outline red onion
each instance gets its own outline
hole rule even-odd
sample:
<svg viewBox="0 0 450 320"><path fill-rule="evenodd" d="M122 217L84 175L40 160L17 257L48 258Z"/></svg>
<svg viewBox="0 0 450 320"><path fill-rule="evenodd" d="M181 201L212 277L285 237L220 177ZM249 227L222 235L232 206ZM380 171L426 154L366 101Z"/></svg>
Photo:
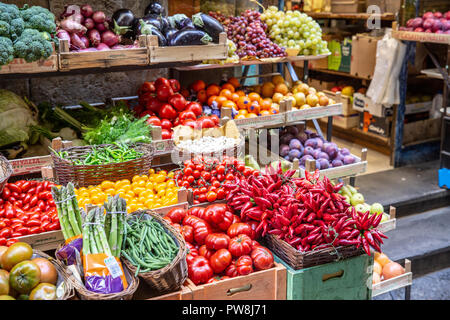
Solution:
<svg viewBox="0 0 450 320"><path fill-rule="evenodd" d="M58 38L59 39L63 40L67 40L69 44L69 47L71 42L70 35L66 30L60 29L59 29L56 34Z"/></svg>
<svg viewBox="0 0 450 320"><path fill-rule="evenodd" d="M80 37L81 41L83 42L86 48L88 48L90 45L89 39L85 36L83 35L81 36Z"/></svg>
<svg viewBox="0 0 450 320"><path fill-rule="evenodd" d="M71 36L71 49L79 50L80 49L85 49L86 47L85 43L81 39L79 35L75 33L72 33Z"/></svg>
<svg viewBox="0 0 450 320"><path fill-rule="evenodd" d="M86 18L84 22L84 26L89 30L94 28L95 26L95 22L90 18Z"/></svg>
<svg viewBox="0 0 450 320"><path fill-rule="evenodd" d="M93 46L97 46L101 41L101 36L98 30L96 29L92 29L88 31L87 35L90 41Z"/></svg>
<svg viewBox="0 0 450 320"><path fill-rule="evenodd" d="M106 18L106 16L104 12L100 11L97 11L93 13L92 18L96 23L101 23L105 22Z"/></svg>
<svg viewBox="0 0 450 320"><path fill-rule="evenodd" d="M101 34L101 41L110 47L111 47L119 43L119 36L109 30L107 30Z"/></svg>
<svg viewBox="0 0 450 320"><path fill-rule="evenodd" d="M95 48L100 51L106 50L110 50L109 46L108 45L104 43L101 43Z"/></svg>
<svg viewBox="0 0 450 320"><path fill-rule="evenodd" d="M95 27L99 32L103 32L108 30L109 26L107 22L102 22L104 23L97 23L95 26Z"/></svg>
<svg viewBox="0 0 450 320"><path fill-rule="evenodd" d="M84 4L86 5L81 6L81 14L85 17L87 18L92 16L93 12L93 11L92 7L88 4Z"/></svg>
<svg viewBox="0 0 450 320"><path fill-rule="evenodd" d="M65 19L60 22L60 27L70 33L82 33L82 34L86 33L87 29L84 26L77 22L68 18Z"/></svg>
<svg viewBox="0 0 450 320"><path fill-rule="evenodd" d="M423 14L423 18L424 20L429 19L433 19L434 17L434 16L433 12L425 12L427 13Z"/></svg>
<svg viewBox="0 0 450 320"><path fill-rule="evenodd" d="M439 19L443 17L443 14L441 12L437 11L438 12L434 12L434 14L433 14L435 18Z"/></svg>

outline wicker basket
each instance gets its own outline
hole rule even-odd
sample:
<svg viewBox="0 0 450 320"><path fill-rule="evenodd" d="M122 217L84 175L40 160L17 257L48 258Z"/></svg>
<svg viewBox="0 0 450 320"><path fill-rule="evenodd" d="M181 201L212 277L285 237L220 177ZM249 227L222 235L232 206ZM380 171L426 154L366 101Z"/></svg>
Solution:
<svg viewBox="0 0 450 320"><path fill-rule="evenodd" d="M77 296L82 300L131 300L139 285L139 279L133 276L133 274L128 270L126 266L122 266L128 285L126 289L121 292L116 293L106 294L98 293L87 290L83 283L80 283L67 267L65 273L66 282L71 284L75 289Z"/></svg>
<svg viewBox="0 0 450 320"><path fill-rule="evenodd" d="M43 252L38 250L33 250L32 258L36 258L40 257L49 260L56 269L58 273L58 277L56 287L57 285L57 294L59 294L59 288L62 288L62 293L58 299L59 300L67 300L71 299L74 295L74 289L71 283L66 281L66 276L65 267L60 262Z"/></svg>
<svg viewBox="0 0 450 320"><path fill-rule="evenodd" d="M130 179L136 175L148 174L148 170L150 169L153 156L153 147L149 144L138 143L131 146L136 150L143 153L142 157L125 162L100 165L75 165L72 162L91 152L94 147L96 148L110 146L114 148L114 145L79 146L61 149L60 151L66 151L69 153L68 160L60 158L56 153L51 153L56 174L57 183L65 185L69 182L75 183L77 187L86 187L92 185L97 185L106 180L113 181L117 181L123 179Z"/></svg>
<svg viewBox="0 0 450 320"><path fill-rule="evenodd" d="M182 235L163 218L153 211L149 210L141 211L142 210L132 213L135 217L144 214L152 217L159 222L168 233L172 236L179 246L179 251L173 261L163 268L158 270L137 274L152 288L162 293L178 290L188 277L187 268L186 255L187 253L185 240ZM135 274L137 268L122 256L122 260L127 267Z"/></svg>
<svg viewBox="0 0 450 320"><path fill-rule="evenodd" d="M356 248L356 246L347 246L331 247L304 253L297 250L285 241L274 235L267 234L269 235L264 236L264 242L267 248L276 254L280 258L295 270L302 269L323 264L364 254L363 248Z"/></svg>
<svg viewBox="0 0 450 320"><path fill-rule="evenodd" d="M12 167L10 163L4 156L0 155L0 193L1 193L9 178L12 174L13 172Z"/></svg>
<svg viewBox="0 0 450 320"><path fill-rule="evenodd" d="M189 160L199 156L215 158L220 160L225 156L237 158L243 156L245 153L245 141L241 138L238 143L234 146L230 148L224 148L218 151L214 152L207 152L195 153L188 150L184 149L174 146L172 153L171 152L172 158L172 162L179 164L187 160Z"/></svg>

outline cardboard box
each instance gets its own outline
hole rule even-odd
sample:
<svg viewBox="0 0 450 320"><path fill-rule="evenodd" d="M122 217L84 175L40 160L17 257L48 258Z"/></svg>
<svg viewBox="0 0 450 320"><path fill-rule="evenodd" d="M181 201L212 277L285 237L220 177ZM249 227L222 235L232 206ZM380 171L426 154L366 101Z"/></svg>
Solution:
<svg viewBox="0 0 450 320"><path fill-rule="evenodd" d="M337 71L346 72L350 72L351 66L352 45L352 41L350 38L346 38L342 41L338 41L334 40L328 43L328 47L332 54L328 56L328 69Z"/></svg>
<svg viewBox="0 0 450 320"><path fill-rule="evenodd" d="M333 116L333 126L334 126L345 129L355 128L358 127L359 123L359 114L358 113L348 116L343 116L341 115L337 116ZM323 123L328 123L328 118L321 118L320 121L325 122Z"/></svg>
<svg viewBox="0 0 450 320"><path fill-rule="evenodd" d="M328 69L328 59L326 56L326 58L314 60L310 60L308 63L308 67L311 69Z"/></svg>
<svg viewBox="0 0 450 320"><path fill-rule="evenodd" d="M380 13L395 13L399 12L401 5L402 0L366 0L366 7L368 7L371 5L376 5L380 9Z"/></svg>
<svg viewBox="0 0 450 320"><path fill-rule="evenodd" d="M373 37L366 34L357 34L352 37L351 61L350 68L350 74L364 79L372 79L373 77L376 61L377 43L382 37Z"/></svg>
<svg viewBox="0 0 450 320"><path fill-rule="evenodd" d="M334 87L338 85L338 82L336 81L330 81L320 80L312 78L309 78L308 81L308 85L314 88L318 91L322 91L326 90L328 91L332 89Z"/></svg>
<svg viewBox="0 0 450 320"><path fill-rule="evenodd" d="M423 102L408 104L405 105L405 115L419 113L430 111L432 107L432 101L426 101L428 102Z"/></svg>
<svg viewBox="0 0 450 320"><path fill-rule="evenodd" d="M388 117L378 117L373 115L366 111L359 113L359 127L362 131L367 132L373 133L385 137L389 137L391 129L392 124L392 120Z"/></svg>
<svg viewBox="0 0 450 320"><path fill-rule="evenodd" d="M365 0L332 0L331 3L331 11L334 13L357 13L364 12L365 10L366 4Z"/></svg>
<svg viewBox="0 0 450 320"><path fill-rule="evenodd" d="M389 116L393 114L393 107L387 107L381 104L374 103L370 98L365 95L361 93L356 92L353 96L353 109L359 112L368 112L373 115L379 117L384 117Z"/></svg>

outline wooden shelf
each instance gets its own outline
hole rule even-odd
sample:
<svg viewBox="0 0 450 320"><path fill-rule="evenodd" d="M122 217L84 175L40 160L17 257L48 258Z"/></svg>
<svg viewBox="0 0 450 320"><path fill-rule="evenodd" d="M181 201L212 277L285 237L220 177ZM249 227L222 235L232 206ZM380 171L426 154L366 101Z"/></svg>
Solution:
<svg viewBox="0 0 450 320"><path fill-rule="evenodd" d="M392 22L392 34L393 38L400 40L409 41L413 41L427 43L434 43L450 45L450 35L446 34L427 33L423 32L403 31L398 30L398 26L397 22Z"/></svg>
<svg viewBox="0 0 450 320"><path fill-rule="evenodd" d="M395 21L395 14L393 13L374 14L362 13L343 13L321 12L304 12L309 16L315 19L349 19L362 20L366 20L370 18L378 18L382 20L389 21Z"/></svg>
<svg viewBox="0 0 450 320"><path fill-rule="evenodd" d="M366 80L372 80L369 78L361 77L353 75L349 73L338 71L326 69L310 69L311 72L317 72L329 74L352 78Z"/></svg>

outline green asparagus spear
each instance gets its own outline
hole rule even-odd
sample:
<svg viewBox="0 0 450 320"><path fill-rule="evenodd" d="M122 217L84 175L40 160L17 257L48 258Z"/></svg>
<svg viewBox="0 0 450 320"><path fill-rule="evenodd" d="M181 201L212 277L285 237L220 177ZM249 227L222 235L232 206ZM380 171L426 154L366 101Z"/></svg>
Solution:
<svg viewBox="0 0 450 320"><path fill-rule="evenodd" d="M67 190L65 187L61 187L60 198L61 203L62 213L66 222L67 230L66 230L68 238L72 238L76 235L71 225L68 213L67 202Z"/></svg>
<svg viewBox="0 0 450 320"><path fill-rule="evenodd" d="M73 188L73 184L71 189L70 187L71 183L69 182L68 186L65 188L66 196L67 201L65 201L65 206L68 214L68 218L73 231L75 236L81 234L80 226L79 226L77 218L76 218L73 206L73 200L74 198L76 202L76 199Z"/></svg>
<svg viewBox="0 0 450 320"><path fill-rule="evenodd" d="M92 212L92 210L91 210L86 217L84 225L83 226L83 254L89 254L91 253L90 248L90 244L89 246L90 241L89 236L89 226L91 226L87 223L86 222L89 222L91 218Z"/></svg>
<svg viewBox="0 0 450 320"><path fill-rule="evenodd" d="M69 238L68 237L66 229L66 222L62 214L61 204L59 202L61 198L60 197L60 193L57 187L53 185L52 190L52 196L55 202L57 210L58 216L60 222L61 228L62 233L65 240Z"/></svg>
<svg viewBox="0 0 450 320"><path fill-rule="evenodd" d="M109 237L109 245L111 249L112 252L115 253L117 249L117 230L118 226L117 221L117 215L115 212L117 212L117 204L116 197L114 197L112 203L112 207L111 209L113 213L111 216L111 227Z"/></svg>
<svg viewBox="0 0 450 320"><path fill-rule="evenodd" d="M98 211L97 220L100 223L95 225L95 226L97 233L97 237L101 244L103 248L102 252L109 256L113 255L112 254L108 241L106 237L103 225L99 224L101 223L101 219L100 215L103 215L104 208L100 207Z"/></svg>
<svg viewBox="0 0 450 320"><path fill-rule="evenodd" d="M120 197L118 197L118 202L119 206L118 207L118 211L121 212L118 216L118 234L117 247L114 255L118 258L120 258L120 256L124 234L124 227L125 229L124 223L126 208L126 204L125 200Z"/></svg>
<svg viewBox="0 0 450 320"><path fill-rule="evenodd" d="M72 205L75 216L79 230L81 231L82 229L82 220L79 206L78 205L78 201L76 197L74 196L72 199ZM74 186L72 182L69 182L68 185L70 195L74 195L75 194L74 190Z"/></svg>
<svg viewBox="0 0 450 320"><path fill-rule="evenodd" d="M107 201L104 205L106 211L105 222L104 227L105 225L105 233L108 239L109 239L109 236L111 228L111 216L110 211L111 213L112 199L113 199L109 194L108 197Z"/></svg>

